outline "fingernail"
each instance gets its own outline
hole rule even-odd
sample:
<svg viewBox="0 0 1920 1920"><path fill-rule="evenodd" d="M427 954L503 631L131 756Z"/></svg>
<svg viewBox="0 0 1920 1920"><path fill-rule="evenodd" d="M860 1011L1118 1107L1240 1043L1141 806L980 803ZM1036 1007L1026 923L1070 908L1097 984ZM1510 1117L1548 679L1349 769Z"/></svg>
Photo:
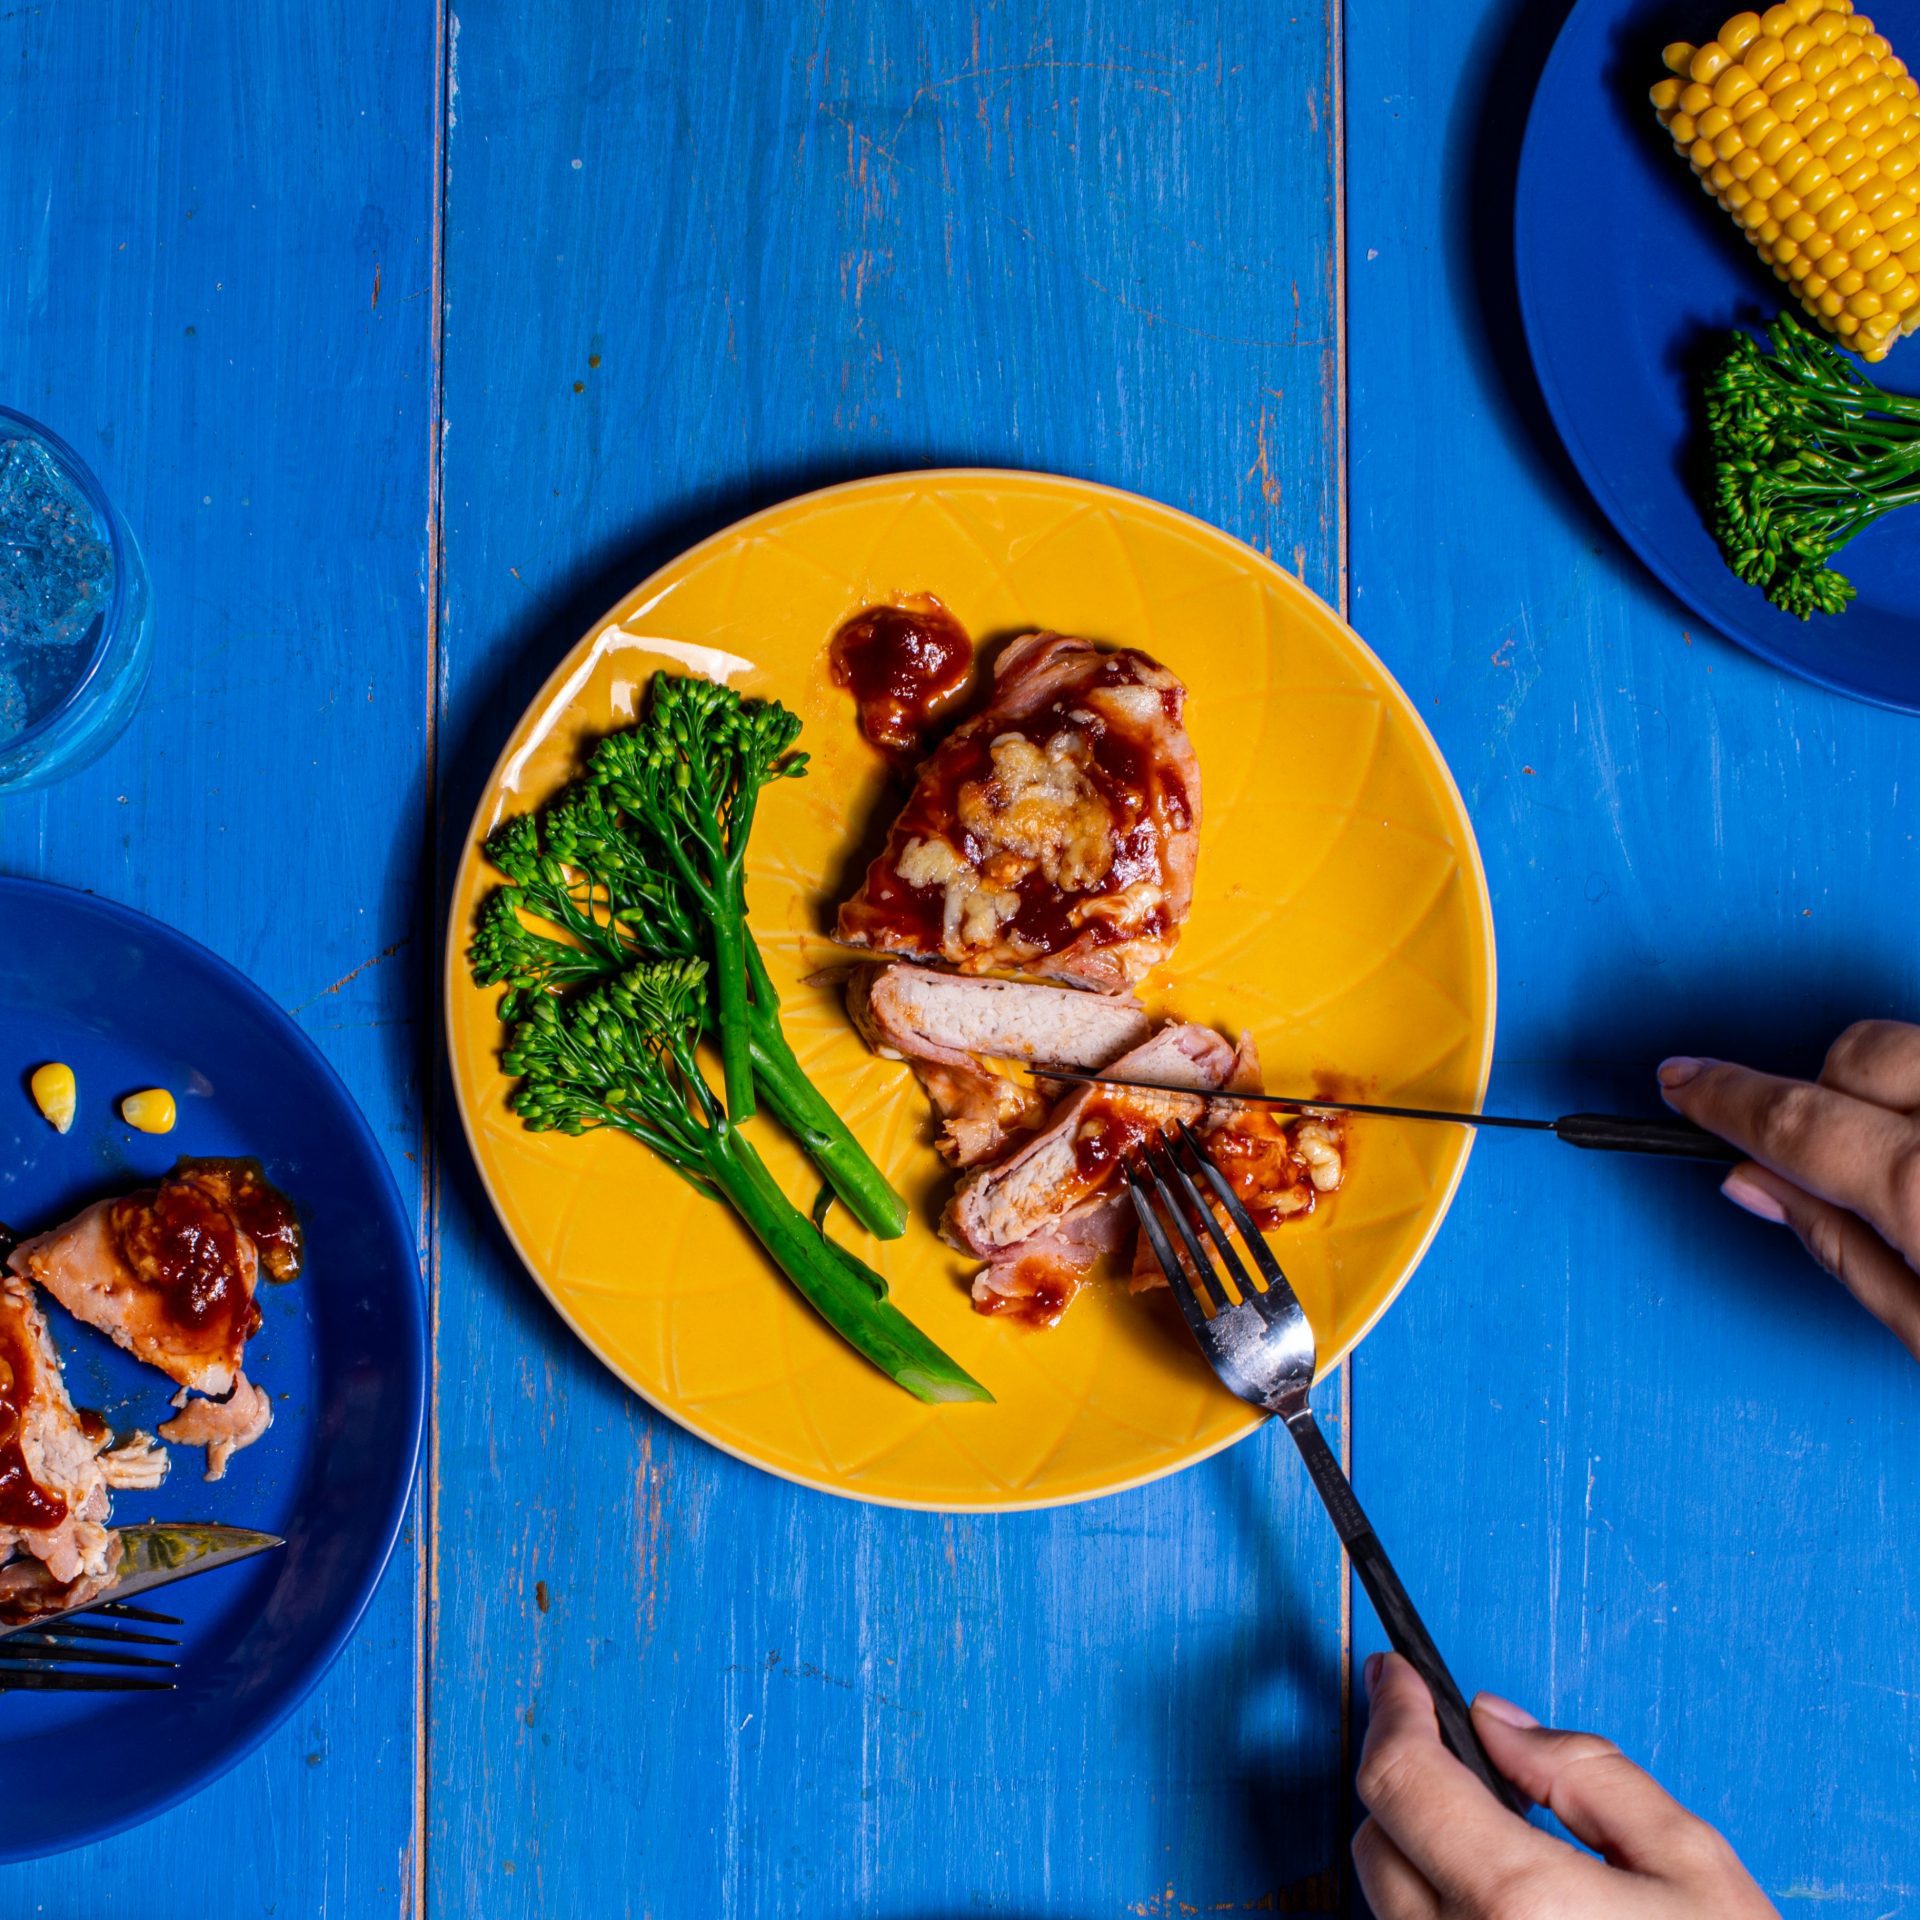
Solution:
<svg viewBox="0 0 1920 1920"><path fill-rule="evenodd" d="M1735 1172L1723 1182L1721 1189L1724 1196L1751 1215L1773 1224L1785 1224L1787 1216L1784 1209L1776 1198L1746 1176Z"/></svg>
<svg viewBox="0 0 1920 1920"><path fill-rule="evenodd" d="M1530 1730L1540 1726L1538 1719L1522 1707L1499 1696L1484 1691L1477 1694L1472 1704L1475 1711L1483 1711L1499 1722L1519 1729Z"/></svg>
<svg viewBox="0 0 1920 1920"><path fill-rule="evenodd" d="M1658 1068L1658 1078L1662 1087L1670 1090L1684 1086L1698 1074L1705 1063L1701 1059L1684 1056L1676 1056L1663 1061Z"/></svg>
<svg viewBox="0 0 1920 1920"><path fill-rule="evenodd" d="M1366 1658L1363 1669L1364 1684L1370 1699L1374 1691L1383 1662L1383 1654L1376 1652Z"/></svg>

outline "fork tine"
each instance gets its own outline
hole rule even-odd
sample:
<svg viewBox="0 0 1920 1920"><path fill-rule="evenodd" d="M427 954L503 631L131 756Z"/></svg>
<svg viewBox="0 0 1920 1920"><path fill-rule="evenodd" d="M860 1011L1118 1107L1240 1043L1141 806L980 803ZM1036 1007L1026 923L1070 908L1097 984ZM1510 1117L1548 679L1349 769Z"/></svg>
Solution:
<svg viewBox="0 0 1920 1920"><path fill-rule="evenodd" d="M157 1691L174 1689L175 1681L111 1674L77 1673L40 1669L17 1669L0 1666L0 1691Z"/></svg>
<svg viewBox="0 0 1920 1920"><path fill-rule="evenodd" d="M91 1615L96 1614L154 1624L178 1627L183 1626L183 1621L176 1617L121 1602L104 1602L97 1606L82 1610Z"/></svg>
<svg viewBox="0 0 1920 1920"><path fill-rule="evenodd" d="M1178 1134L1179 1141L1219 1199L1270 1289L1291 1301L1293 1290L1265 1238L1224 1176L1182 1125ZM1226 1246L1217 1220L1213 1219L1210 1208L1205 1210L1216 1237Z"/></svg>
<svg viewBox="0 0 1920 1920"><path fill-rule="evenodd" d="M1223 1281L1198 1240L1186 1216L1183 1192L1176 1192L1160 1169L1164 1156L1164 1141L1151 1141L1142 1150L1142 1162L1161 1205L1165 1223L1171 1225L1192 1262L1187 1272L1192 1284L1210 1312L1224 1312L1232 1304ZM1168 1169L1176 1183L1182 1179L1178 1169L1168 1160Z"/></svg>
<svg viewBox="0 0 1920 1920"><path fill-rule="evenodd" d="M1230 1237L1222 1227L1206 1197L1180 1162L1174 1144L1165 1147L1166 1157L1186 1199L1219 1249L1222 1260L1238 1288L1242 1301L1255 1300L1259 1295ZM1176 1144L1185 1146L1202 1171L1215 1171L1197 1144L1186 1138L1183 1128L1175 1137Z"/></svg>
<svg viewBox="0 0 1920 1920"><path fill-rule="evenodd" d="M0 1652L4 1652L4 1644L19 1645L23 1643L46 1645L63 1644L70 1639L98 1640L111 1643L176 1647L181 1643L169 1636L137 1632L111 1624L89 1624L77 1618L62 1619L57 1626L23 1628L8 1637L6 1643L0 1645Z"/></svg>
<svg viewBox="0 0 1920 1920"><path fill-rule="evenodd" d="M111 1665L173 1669L179 1664L170 1660L94 1646L76 1646L53 1644L21 1645L22 1636L15 1636L0 1652L0 1660L9 1665L47 1669L65 1663Z"/></svg>
<svg viewBox="0 0 1920 1920"><path fill-rule="evenodd" d="M1145 1191L1137 1169L1130 1162L1124 1170L1129 1194L1140 1222L1171 1289L1196 1337L1204 1344L1208 1337L1208 1322L1206 1312L1195 1295L1183 1267Z"/></svg>

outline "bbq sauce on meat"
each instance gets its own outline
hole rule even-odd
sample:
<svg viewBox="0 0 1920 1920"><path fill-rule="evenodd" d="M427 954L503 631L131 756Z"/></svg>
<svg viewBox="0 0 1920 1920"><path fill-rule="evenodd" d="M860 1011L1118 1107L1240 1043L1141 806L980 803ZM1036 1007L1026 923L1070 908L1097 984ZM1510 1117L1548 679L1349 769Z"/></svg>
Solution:
<svg viewBox="0 0 1920 1920"><path fill-rule="evenodd" d="M37 1530L51 1528L68 1516L68 1502L35 1481L28 1469L21 1443L21 1432L38 1360L15 1316L0 1318L0 1525Z"/></svg>
<svg viewBox="0 0 1920 1920"><path fill-rule="evenodd" d="M193 1178L212 1188L243 1231L254 1242L265 1277L279 1284L297 1279L303 1260L303 1237L297 1214L287 1197L266 1180L261 1164L255 1159L183 1159L175 1176Z"/></svg>
<svg viewBox="0 0 1920 1920"><path fill-rule="evenodd" d="M1269 1229L1312 1212L1317 1195L1305 1163L1295 1151L1290 1129L1299 1116L1250 1105L1231 1109L1231 1124L1212 1130L1202 1142L1208 1157L1224 1176L1258 1227Z"/></svg>
<svg viewBox="0 0 1920 1920"><path fill-rule="evenodd" d="M911 605L878 605L864 609L840 626L830 645L829 656L833 682L853 694L861 733L873 745L902 763L918 759L937 716L957 696L971 675L974 645L964 628L933 595L921 595Z"/></svg>
<svg viewBox="0 0 1920 1920"><path fill-rule="evenodd" d="M1080 1272L1046 1255L1029 1253L1016 1262L1009 1292L989 1291L975 1302L975 1311L1034 1329L1055 1327L1083 1283Z"/></svg>
<svg viewBox="0 0 1920 1920"><path fill-rule="evenodd" d="M1036 870L1023 875L1012 887L1018 901L1008 930L1036 954L1057 952L1082 937L1097 947L1165 933L1169 920L1163 905L1123 919L1088 910L1136 883L1161 877L1161 834L1191 826L1191 800L1176 772L1158 765L1142 734L1121 721L1086 708L1083 696L1094 688L1136 685L1135 654L1109 656L1091 681L1034 713L985 728L964 727L936 749L882 853L868 869L866 903L900 935L929 952L941 950L946 892L940 885L912 885L896 868L902 849L914 838L942 838L955 831L964 787L993 781L992 743L1019 735L1041 748L1066 733L1086 742L1085 776L1107 813L1110 862L1095 883L1082 889L1056 887ZM956 849L969 864L995 878L985 845L961 832ZM1159 696L1166 716L1177 721L1183 696L1171 688Z"/></svg>
<svg viewBox="0 0 1920 1920"><path fill-rule="evenodd" d="M274 1279L292 1279L300 1267L300 1232L292 1206L265 1179L257 1163L239 1160L184 1160L160 1187L131 1193L115 1203L107 1217L123 1261L158 1295L161 1313L180 1329L197 1334L226 1333L244 1339L257 1329L261 1318L247 1291L240 1263L239 1236L244 1232L254 1244L260 1268Z"/></svg>

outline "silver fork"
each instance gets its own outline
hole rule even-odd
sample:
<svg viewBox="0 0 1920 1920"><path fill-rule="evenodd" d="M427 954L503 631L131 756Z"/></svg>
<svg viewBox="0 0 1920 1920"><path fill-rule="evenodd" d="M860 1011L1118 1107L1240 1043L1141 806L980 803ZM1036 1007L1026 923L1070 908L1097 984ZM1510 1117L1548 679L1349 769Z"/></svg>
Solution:
<svg viewBox="0 0 1920 1920"><path fill-rule="evenodd" d="M178 1662L155 1654L131 1651L135 1648L177 1649L181 1642L163 1634L138 1631L132 1623L179 1628L182 1623L174 1617L116 1603L61 1617L56 1625L21 1627L0 1640L0 1691L88 1692L173 1690Z"/></svg>
<svg viewBox="0 0 1920 1920"><path fill-rule="evenodd" d="M1183 1125L1170 1140L1155 1139L1125 1169L1129 1193L1147 1239L1205 1356L1232 1392L1284 1420L1395 1650L1413 1665L1433 1695L1441 1735L1451 1750L1503 1804L1524 1817L1530 1805L1492 1764L1479 1743L1467 1704L1365 1515L1341 1466L1314 1419L1308 1398L1317 1360L1314 1333L1276 1258L1226 1180ZM1248 1251L1261 1278L1257 1284L1208 1199L1216 1199ZM1217 1267L1200 1236L1202 1230L1218 1251Z"/></svg>

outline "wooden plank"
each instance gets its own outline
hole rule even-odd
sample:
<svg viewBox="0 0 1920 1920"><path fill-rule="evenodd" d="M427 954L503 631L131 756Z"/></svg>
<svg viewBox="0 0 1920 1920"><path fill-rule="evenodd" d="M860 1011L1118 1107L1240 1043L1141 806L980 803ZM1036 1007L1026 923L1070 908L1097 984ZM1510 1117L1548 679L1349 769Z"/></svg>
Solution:
<svg viewBox="0 0 1920 1920"><path fill-rule="evenodd" d="M1911 813L1920 749L1914 725L1786 680L1702 630L1625 555L1568 475L1529 387L1508 267L1512 168L1525 104L1559 10L1473 0L1456 9L1362 8L1348 33L1352 569L1355 621L1417 697L1458 773L1481 836L1499 916L1503 1004L1496 1092L1515 1102L1651 1105L1653 1065L1668 1051L1713 1052L1806 1071L1848 1019L1920 1008L1912 905L1920 877ZM1779 1233L1734 1215L1701 1172L1584 1159L1527 1142L1485 1138L1426 1269L1357 1359L1354 1388L1361 1490L1465 1685L1490 1685L1557 1721L1605 1730L1736 1842L1781 1910L1873 1920L1914 1912L1909 1831L1920 1739L1920 1647L1911 1629L1920 1565L1920 1493L1910 1469L1919 1380L1910 1361ZM1355 1653L1379 1643L1364 1613Z"/></svg>
<svg viewBox="0 0 1920 1920"><path fill-rule="evenodd" d="M1228 526L1337 592L1339 485L1329 16L1231 3L1188 21L1131 1L1066 14L1039 3L939 17L897 2L544 13L492 3L462 7L451 78L446 349L445 831L458 834L505 728L563 648L654 563L752 506L847 475L932 462L1054 467L1154 493ZM592 1368L517 1271L456 1148L443 1187L428 1900L434 1914L1172 1913L1221 1905L1329 1911L1342 1844L1339 1559L1293 1459L1269 1438L1176 1481L1072 1512L967 1521L864 1510L772 1482L678 1434Z"/></svg>
<svg viewBox="0 0 1920 1920"><path fill-rule="evenodd" d="M158 606L155 674L143 711L105 762L44 795L0 800L0 866L92 889L155 914L235 961L297 1015L358 1095L408 1194L421 1192L422 902L434 60L432 9L366 3L222 13L104 4L11 9L0 20L0 57L16 80L1 102L0 347L9 403L51 423L96 464L145 545ZM144 1828L49 1867L0 1870L0 1910L80 1912L51 1886L84 1885L87 1914L149 1917L192 1862L190 1904L201 1915L396 1913L410 1884L414 1812L415 1562L410 1535L352 1646L323 1687L218 1789ZM101 1765L168 1767L170 1755L102 1752Z"/></svg>

